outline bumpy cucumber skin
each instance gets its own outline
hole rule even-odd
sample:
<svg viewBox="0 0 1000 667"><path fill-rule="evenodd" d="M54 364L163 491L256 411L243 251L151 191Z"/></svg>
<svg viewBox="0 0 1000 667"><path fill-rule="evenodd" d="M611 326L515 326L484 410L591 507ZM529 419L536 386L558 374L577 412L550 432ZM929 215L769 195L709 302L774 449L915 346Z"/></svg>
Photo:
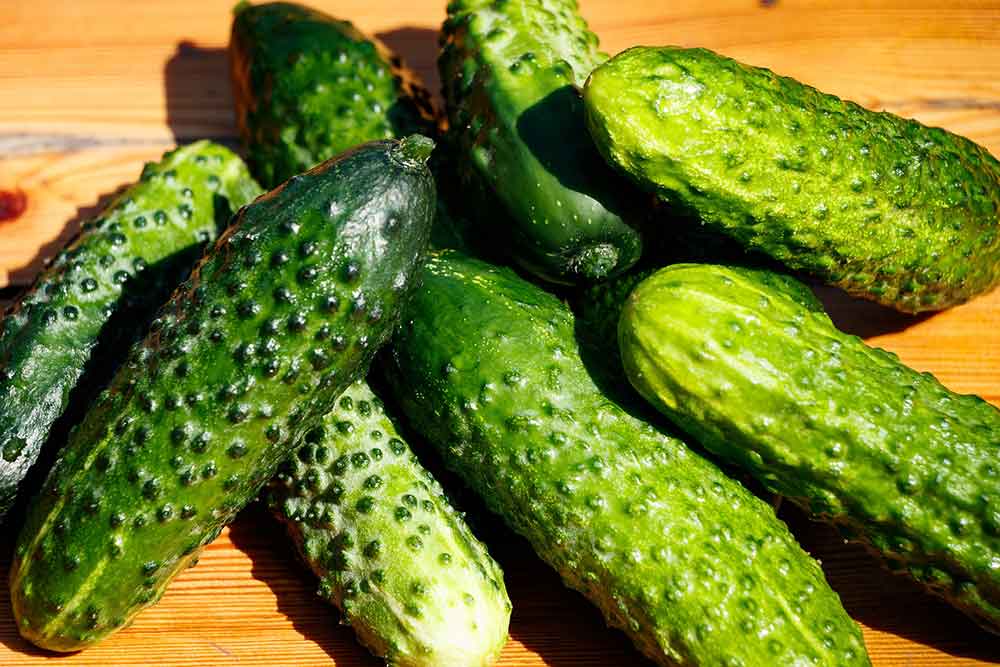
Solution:
<svg viewBox="0 0 1000 667"><path fill-rule="evenodd" d="M352 24L298 4L279 2L254 5L247 3L238 7L233 23L229 51L237 124L254 175L269 188L363 142L403 137L415 132L433 133L436 122L429 94L417 81L416 75L401 66L400 60L378 41L361 34Z"/></svg>
<svg viewBox="0 0 1000 667"><path fill-rule="evenodd" d="M574 336L574 318L559 300L511 273L454 253L434 254L424 267L422 288L409 303L385 364L391 385L411 424L432 443L440 443L443 458L512 528L529 539L538 554L561 574L565 582L599 606L610 624L626 631L641 651L663 665L869 664L859 630L843 609L816 562L804 553L772 509L679 441L634 418L599 391L582 363Z"/></svg>
<svg viewBox="0 0 1000 667"><path fill-rule="evenodd" d="M583 325L577 327L591 343L602 346L617 345L620 314L631 292L647 278L663 267L656 267L645 264L614 279L588 288L577 294L572 304L578 319ZM823 305L810 288L801 282L785 274L753 267L729 266L730 271L781 290L805 309L819 313L826 313ZM612 355L616 363L616 369L621 369L617 362L620 355Z"/></svg>
<svg viewBox="0 0 1000 667"><path fill-rule="evenodd" d="M314 436L322 441L304 445L269 486L268 504L287 527L304 561L321 578L320 595L340 608L364 645L394 665L487 665L496 659L507 637L510 609L500 569L448 503L439 485L417 461L366 383L350 386ZM419 126L431 130L433 110L426 92L383 45L362 35L350 24L297 5L275 3L239 9L230 46L238 123L255 172L266 182L283 179L355 143L404 134ZM452 164L438 146L428 165L439 184L433 244L464 247L464 224L445 201L442 189L452 188ZM406 512L406 519L396 519L395 512ZM414 507L403 500L419 499Z"/></svg>
<svg viewBox="0 0 1000 667"><path fill-rule="evenodd" d="M403 141L368 144L292 180L246 207L162 310L147 336L78 426L30 509L10 568L13 609L22 635L41 647L62 651L80 650L124 626L140 610L158 600L166 586L259 490L322 415L332 409L338 394L366 370L371 357L392 330L426 242L434 206L433 182L424 165L432 142L418 135Z"/></svg>
<svg viewBox="0 0 1000 667"><path fill-rule="evenodd" d="M261 193L240 158L222 146L202 140L166 153L160 162L146 164L139 181L120 194L98 217L84 224L81 232L7 311L0 326L0 518L7 512L58 418L66 411L70 395L88 367L95 368L93 380L76 399L86 404L99 391L98 386L124 357L124 353L197 259L200 245L214 239L234 211ZM96 359L91 356L101 338L108 339Z"/></svg>
<svg viewBox="0 0 1000 667"><path fill-rule="evenodd" d="M377 39L365 36L349 23L294 3L271 3L255 6L245 3L236 9L229 51L237 123L253 174L266 184L276 184L357 144L378 139L401 138L415 131L435 135L439 120L428 93L415 73L401 64L401 59ZM429 165L437 183L438 205L431 243L439 247L467 247L470 226L463 218L452 150L439 142Z"/></svg>
<svg viewBox="0 0 1000 667"><path fill-rule="evenodd" d="M604 57L597 49L598 40L578 14L575 0L458 0L451 3L443 30L439 65L453 138L462 156L463 179L473 202L494 233L510 243L510 257L543 279L568 284L597 281L628 269L639 257L643 246L635 227L644 208L643 196L604 163L587 135L581 98L575 88Z"/></svg>
<svg viewBox="0 0 1000 667"><path fill-rule="evenodd" d="M343 392L335 409L324 418L322 426L310 433L297 455L287 462L268 488L268 504L285 523L304 561L320 578L320 595L338 606L365 646L392 665L412 667L447 665L492 665L506 641L511 607L503 581L502 571L451 506L441 487L415 457L377 397L363 380Z"/></svg>
<svg viewBox="0 0 1000 667"><path fill-rule="evenodd" d="M822 520L831 521L882 556L889 568L907 572L995 633L1000 627L1000 466L996 463L1000 431L1000 411L978 397L950 392L932 377L904 366L896 356L837 330L825 314L805 309L779 288L718 265L678 265L661 270L636 288L625 305L620 324L620 341L626 372L636 389L718 457L744 467L772 491L786 496Z"/></svg>
<svg viewBox="0 0 1000 667"><path fill-rule="evenodd" d="M992 289L1000 280L1000 161L966 138L887 113L876 113L765 69L746 66L703 49L637 47L623 52L592 73L584 92L588 126L603 156L642 185L683 209L694 209L707 225L766 255L860 296L906 312L944 309Z"/></svg>

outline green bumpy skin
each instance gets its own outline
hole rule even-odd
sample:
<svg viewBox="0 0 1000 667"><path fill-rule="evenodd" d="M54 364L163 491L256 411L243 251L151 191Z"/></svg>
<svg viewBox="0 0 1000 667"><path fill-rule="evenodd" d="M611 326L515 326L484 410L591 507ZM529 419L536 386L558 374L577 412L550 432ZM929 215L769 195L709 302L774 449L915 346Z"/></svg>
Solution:
<svg viewBox="0 0 1000 667"><path fill-rule="evenodd" d="M436 135L438 120L429 95L416 74L402 65L401 59L378 40L364 35L349 23L294 3L272 3L254 6L246 2L237 6L229 50L237 125L254 175L267 184L280 182L359 143L381 139L401 138L415 131ZM448 147L439 142L429 164L437 184L438 206L431 244L440 247L466 247L471 225L462 217L459 188L455 182L455 160Z"/></svg>
<svg viewBox="0 0 1000 667"><path fill-rule="evenodd" d="M304 560L321 580L320 595L338 606L368 649L395 665L489 665L496 659L507 637L510 609L500 569L450 506L436 482L417 462L366 384L359 382L347 390L338 409L325 418L323 442L305 445L270 486L268 505L286 525ZM429 95L381 44L362 35L350 24L297 5L276 3L238 9L231 48L237 117L255 171L265 182L282 179L355 143L406 133L414 127L432 128ZM464 246L464 224L445 202L452 166L439 146L428 164L439 185L436 215L431 240L435 245ZM400 499L420 498L420 506L402 505L414 521L401 521L394 518ZM352 465L341 471L341 461L352 461Z"/></svg>
<svg viewBox="0 0 1000 667"><path fill-rule="evenodd" d="M363 380L348 388L321 426L306 436L306 443L269 484L268 503L285 523L304 561L320 579L320 595L338 606L365 646L392 665L401 667L482 666L493 664L506 641L511 607L500 569L449 502L442 488L419 462L378 399Z"/></svg>
<svg viewBox="0 0 1000 667"><path fill-rule="evenodd" d="M451 252L433 255L424 268L421 287L408 304L385 366L393 391L412 424L430 442L439 444L444 461L454 470L573 587L601 608L609 624L625 630L641 651L662 665L869 665L860 632L826 582L819 565L804 552L769 506L677 440L632 417L599 390L580 357L571 313L558 299L507 271Z"/></svg>
<svg viewBox="0 0 1000 667"><path fill-rule="evenodd" d="M694 210L708 226L731 237L749 248L860 296L909 313L946 308L992 289L1000 280L1000 162L981 147L962 137L887 113L876 113L767 70L744 65L704 49L637 47L623 52L593 72L584 91L587 125L605 158L640 184L681 209Z"/></svg>
<svg viewBox="0 0 1000 667"><path fill-rule="evenodd" d="M913 371L888 352L868 347L861 340L838 331L824 313L806 309L779 287L717 265L676 265L660 271L637 287L627 302L620 321L620 344L627 375L639 392L716 456L745 468L771 490L788 497L818 518L840 525L848 538L861 541L882 557L891 569L905 571L995 633L1000 627L1000 467L996 461L1000 439L1000 411L978 397L958 395L946 389L929 374Z"/></svg>
<svg viewBox="0 0 1000 667"><path fill-rule="evenodd" d="M577 295L572 304L577 317L583 324L577 328L592 342L601 346L616 345L621 311L632 291L647 278L663 267L642 266L615 279L588 288ZM826 313L823 305L809 287L788 275L767 270L750 267L730 266L728 270L782 291L805 309L820 313ZM616 373L621 370L618 355L612 355L616 368Z"/></svg>
<svg viewBox="0 0 1000 667"><path fill-rule="evenodd" d="M439 65L453 138L458 148L466 184L480 216L489 220L490 232L508 241L511 258L546 280L569 284L598 281L627 269L639 258L643 244L633 224L639 221L643 196L604 163L587 135L582 102L576 87L605 57L597 51L598 40L578 14L575 0L458 0L451 2L443 31Z"/></svg>
<svg viewBox="0 0 1000 667"><path fill-rule="evenodd" d="M434 184L424 164L434 143L417 134L401 142L367 144L290 181L246 207L162 310L147 335L76 429L30 509L16 548L10 575L13 607L21 635L43 648L67 652L87 647L123 627L136 613L158 600L167 585L260 489L347 387L366 371L372 355L391 333L424 249L434 209Z"/></svg>
<svg viewBox="0 0 1000 667"><path fill-rule="evenodd" d="M76 403L87 404L99 392L131 343L142 335L145 325L195 263L202 245L216 237L234 211L261 193L241 159L226 148L202 140L166 153L159 163L147 163L138 182L119 195L96 218L85 223L79 235L61 252L31 287L7 311L0 326L0 518L11 508L21 484L39 457L44 444L61 416L68 410L72 391Z"/></svg>
<svg viewBox="0 0 1000 667"><path fill-rule="evenodd" d="M401 137L417 132L432 134L436 123L429 93L386 47L358 31L352 24L298 4L278 2L253 6L246 2L236 8L229 49L237 124L254 175L269 188L363 142Z"/></svg>

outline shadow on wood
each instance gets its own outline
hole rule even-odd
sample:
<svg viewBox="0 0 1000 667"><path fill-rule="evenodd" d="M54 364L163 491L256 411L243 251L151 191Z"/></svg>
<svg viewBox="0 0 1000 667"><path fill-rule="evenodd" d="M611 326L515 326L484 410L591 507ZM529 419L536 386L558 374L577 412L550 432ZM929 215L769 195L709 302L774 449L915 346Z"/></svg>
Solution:
<svg viewBox="0 0 1000 667"><path fill-rule="evenodd" d="M527 541L499 526L497 531L480 531L494 556L504 570L506 583L513 607L509 635L529 651L538 655L542 664L552 667L613 667L618 666L639 667L652 664L644 659L622 632L609 628L597 608L582 595L565 587L557 573L536 556Z"/></svg>
<svg viewBox="0 0 1000 667"><path fill-rule="evenodd" d="M844 606L852 618L871 628L903 637L955 656L990 661L1000 658L995 636L981 629L970 619L904 576L893 574L883 568L876 557L859 544L846 544L832 526L810 521L802 511L789 502L783 502L780 514L807 551L821 562L831 587L840 594Z"/></svg>
<svg viewBox="0 0 1000 667"><path fill-rule="evenodd" d="M401 56L405 65L417 73L427 89L433 96L435 105L440 109L444 107L440 95L441 85L436 63L438 54L438 31L424 28L403 27L379 33L374 35L397 54Z"/></svg>
<svg viewBox="0 0 1000 667"><path fill-rule="evenodd" d="M229 536L235 547L246 553L252 562L251 575L268 586L275 596L278 610L286 616L298 632L321 647L340 666L374 667L384 663L376 659L357 641L351 628L341 623L340 611L316 594L317 581L314 574L300 562L291 541L280 524L260 502L255 502L242 511L231 527Z"/></svg>
<svg viewBox="0 0 1000 667"><path fill-rule="evenodd" d="M99 214L113 200L126 189L127 185L123 185L113 192L100 195L95 204L78 207L76 212L63 228L57 237L39 247L35 255L23 265L9 272L9 280L12 285L25 286L31 285L39 273L45 266L58 252L78 235L83 223Z"/></svg>
<svg viewBox="0 0 1000 667"><path fill-rule="evenodd" d="M839 330L864 338L900 331L932 317L934 313L930 312L915 315L900 312L874 302L852 297L840 289L823 286L814 286L813 289Z"/></svg>
<svg viewBox="0 0 1000 667"><path fill-rule="evenodd" d="M226 49L200 47L189 41L181 41L164 67L164 77L167 123L177 143L181 144L207 138L235 148L237 142L228 62Z"/></svg>

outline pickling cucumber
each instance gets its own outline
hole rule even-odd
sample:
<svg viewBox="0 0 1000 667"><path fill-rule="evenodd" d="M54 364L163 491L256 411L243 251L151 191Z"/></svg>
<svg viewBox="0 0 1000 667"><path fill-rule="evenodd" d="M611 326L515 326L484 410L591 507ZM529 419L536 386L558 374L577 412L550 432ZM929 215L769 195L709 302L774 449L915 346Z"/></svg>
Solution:
<svg viewBox="0 0 1000 667"><path fill-rule="evenodd" d="M422 287L408 304L384 365L395 396L415 429L439 447L443 460L552 566L569 586L583 593L601 609L610 625L623 629L642 652L662 665L869 665L860 631L827 584L820 568L800 547L769 506L676 439L631 416L598 388L581 359L571 313L560 300L512 273L452 252L434 253L423 269Z"/></svg>
<svg viewBox="0 0 1000 667"><path fill-rule="evenodd" d="M643 248L638 226L648 211L647 197L606 165L587 134L581 97L575 87L606 57L597 51L598 40L578 14L576 0L457 0L449 3L439 62L452 137L461 158L458 163L470 209L481 231L496 247L504 247L511 260L546 280L569 284L596 282L627 269L638 260Z"/></svg>
<svg viewBox="0 0 1000 667"><path fill-rule="evenodd" d="M236 7L229 49L237 125L253 174L268 188L363 142L404 137L415 132L431 134L437 124L430 96L413 73L382 43L359 32L351 23L296 3L276 2L254 5L244 2Z"/></svg>
<svg viewBox="0 0 1000 667"><path fill-rule="evenodd" d="M286 525L304 561L320 579L319 594L337 606L365 645L392 665L422 667L442 665L475 667L493 664L506 641L511 608L500 569L449 502L442 488L419 462L381 402L363 380L348 388L319 426L306 435L306 443L288 460L268 487L268 503Z"/></svg>
<svg viewBox="0 0 1000 667"><path fill-rule="evenodd" d="M888 113L876 113L766 69L751 67L704 49L634 47L614 57L591 74L584 91L587 123L598 148L610 163L679 211L695 213L709 228L798 271L803 271L858 296L907 312L943 309L993 289L1000 281L1000 161L968 139ZM672 231L661 224L661 235Z"/></svg>
<svg viewBox="0 0 1000 667"><path fill-rule="evenodd" d="M68 652L87 647L126 625L139 611L157 601L169 583L263 486L334 404L339 394L366 371L373 354L392 332L425 248L434 210L434 184L426 165L433 141L417 134L402 141L366 144L289 181L246 207L165 305L148 333L77 427L29 511L11 566L11 597L21 635L44 648Z"/></svg>
<svg viewBox="0 0 1000 667"><path fill-rule="evenodd" d="M216 237L234 211L261 193L241 159L224 147L204 140L168 152L159 163L147 163L139 180L114 199L97 217L84 223L81 233L60 253L30 288L9 307L0 324L0 518L7 512L60 417L67 413L72 392L75 405L86 406L111 376L130 344L144 334L145 326L198 259L202 246Z"/></svg>
<svg viewBox="0 0 1000 667"><path fill-rule="evenodd" d="M837 330L825 313L805 307L782 284L722 266L677 264L657 272L634 289L622 313L619 329L624 370L638 391L713 454L748 471L774 492L786 496L816 517L841 527L847 537L868 545L891 569L906 572L996 633L1000 628L1000 471L997 460L1000 437L1000 411L979 397L952 393L929 374L912 371L894 355Z"/></svg>

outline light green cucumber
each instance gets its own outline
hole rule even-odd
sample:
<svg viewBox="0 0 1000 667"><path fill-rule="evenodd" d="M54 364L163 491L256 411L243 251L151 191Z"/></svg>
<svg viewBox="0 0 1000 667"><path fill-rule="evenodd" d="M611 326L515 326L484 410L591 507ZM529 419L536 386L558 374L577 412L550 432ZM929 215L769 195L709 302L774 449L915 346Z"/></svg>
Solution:
<svg viewBox="0 0 1000 667"><path fill-rule="evenodd" d="M627 300L620 322L621 353L628 377L639 392L716 456L746 469L774 492L787 496L819 519L834 522L849 537L868 545L891 569L906 572L996 633L1000 624L1000 411L977 396L952 393L929 374L908 369L896 356L837 330L825 313L807 308L779 283L720 265L675 265L659 271L638 286Z"/></svg>
<svg viewBox="0 0 1000 667"><path fill-rule="evenodd" d="M887 113L877 113L768 70L746 65L704 49L635 47L616 56L592 72L584 90L587 124L599 150L610 163L679 211L696 214L710 230L734 239L748 248L851 293L908 312L943 309L993 289L1000 281L1000 162L982 147L965 138ZM663 218L659 235L670 236L675 229Z"/></svg>
<svg viewBox="0 0 1000 667"><path fill-rule="evenodd" d="M419 667L442 665L478 667L494 663L506 641L511 607L504 585L502 572L450 503L442 488L419 462L383 406L365 382L359 381L347 389L321 425L306 435L306 444L284 465L267 489L268 504L285 523L302 558L320 579L319 593L339 608L362 642L391 665Z"/></svg>
<svg viewBox="0 0 1000 667"><path fill-rule="evenodd" d="M423 285L410 302L384 364L394 393L414 428L439 447L443 460L554 568L566 583L599 607L610 625L624 630L643 653L663 665L869 665L860 632L826 582L819 565L804 552L770 507L678 440L633 417L601 391L581 359L573 317L563 302L512 273L452 252L434 253L423 270Z"/></svg>

